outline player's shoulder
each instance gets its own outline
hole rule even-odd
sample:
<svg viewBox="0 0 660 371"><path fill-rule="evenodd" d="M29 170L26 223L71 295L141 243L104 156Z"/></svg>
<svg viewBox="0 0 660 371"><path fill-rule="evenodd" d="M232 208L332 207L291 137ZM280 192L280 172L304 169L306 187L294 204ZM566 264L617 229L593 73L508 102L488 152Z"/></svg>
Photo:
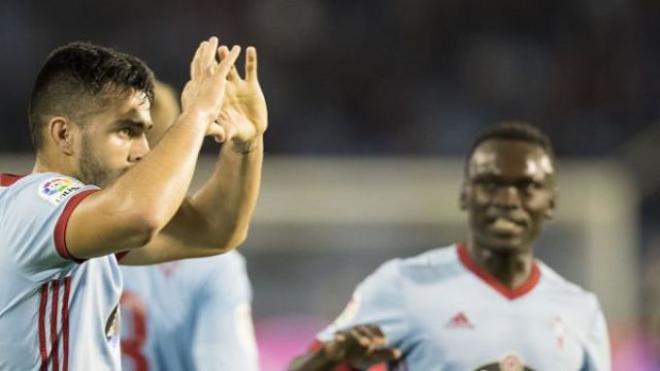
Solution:
<svg viewBox="0 0 660 371"><path fill-rule="evenodd" d="M449 245L451 246L440 247L432 249L411 257L393 259L386 262L374 273L374 275L386 278L419 281L435 281L447 279L461 273L456 251L456 245Z"/></svg>
<svg viewBox="0 0 660 371"><path fill-rule="evenodd" d="M3 198L9 201L23 202L29 199L42 200L54 205L58 205L72 194L86 186L75 178L62 174L51 172L44 173L33 173L23 176L3 174L0 189L3 193Z"/></svg>
<svg viewBox="0 0 660 371"><path fill-rule="evenodd" d="M586 310L595 310L599 308L598 299L594 293L570 281L563 277L550 267L541 261L537 261L540 270L545 294L550 296L569 305L573 305Z"/></svg>

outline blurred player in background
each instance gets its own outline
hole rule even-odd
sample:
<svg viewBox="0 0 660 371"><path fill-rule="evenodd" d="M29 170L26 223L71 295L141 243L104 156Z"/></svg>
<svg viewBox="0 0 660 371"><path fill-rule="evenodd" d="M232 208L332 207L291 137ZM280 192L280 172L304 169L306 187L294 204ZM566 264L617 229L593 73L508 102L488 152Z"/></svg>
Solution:
<svg viewBox="0 0 660 371"><path fill-rule="evenodd" d="M468 242L432 250L413 258L392 260L383 265L358 286L348 306L333 324L320 333L312 349L291 364L290 370L364 369L387 360L390 369L416 371L457 370L610 370L610 352L606 324L597 299L594 295L565 280L547 266L534 258L533 247L545 220L553 216L556 194L553 150L547 136L527 123L506 123L489 130L477 138L468 155L460 200L461 208L468 213Z"/></svg>
<svg viewBox="0 0 660 371"><path fill-rule="evenodd" d="M186 258L216 255L235 248L245 239L259 190L263 149L263 134L267 126L266 106L257 78L256 50L247 48L245 80L232 67L240 53L240 47L218 47L218 39L214 37L200 44L191 63L191 77L182 94L182 113L161 140L158 147L151 152L145 134L151 125L150 106L153 94L152 73L143 62L132 56L88 43L72 43L52 51L38 75L32 93L29 112L32 137L37 153L33 173L23 177L4 174L0 176L0 335L0 370L119 370L121 366L117 320L122 283L118 263L151 264ZM207 134L224 143L213 174L199 190L187 196L201 146Z"/></svg>
<svg viewBox="0 0 660 371"><path fill-rule="evenodd" d="M258 358L251 313L252 292L243 257L235 250L225 254L201 259L183 260L143 267L121 267L124 286L121 302L121 331L122 369L127 371L168 370L223 370L258 371ZM160 138L179 115L178 96L172 88L156 80L151 111L153 126L147 137L151 147L155 147Z"/></svg>

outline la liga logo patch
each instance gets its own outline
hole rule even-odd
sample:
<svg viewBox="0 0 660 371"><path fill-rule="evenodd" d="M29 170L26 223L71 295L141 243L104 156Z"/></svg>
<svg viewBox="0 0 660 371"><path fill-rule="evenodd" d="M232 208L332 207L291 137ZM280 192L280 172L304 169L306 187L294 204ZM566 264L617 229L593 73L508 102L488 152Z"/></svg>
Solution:
<svg viewBox="0 0 660 371"><path fill-rule="evenodd" d="M72 194L81 189L82 185L78 182L71 178L63 177L56 177L48 180L42 183L39 188L39 196L43 199L55 205L59 204Z"/></svg>

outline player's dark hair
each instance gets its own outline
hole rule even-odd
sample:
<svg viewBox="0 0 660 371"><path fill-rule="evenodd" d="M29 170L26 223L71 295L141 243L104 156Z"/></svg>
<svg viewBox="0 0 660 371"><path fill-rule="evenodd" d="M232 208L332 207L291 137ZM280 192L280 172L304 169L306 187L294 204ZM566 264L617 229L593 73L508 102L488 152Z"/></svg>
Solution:
<svg viewBox="0 0 660 371"><path fill-rule="evenodd" d="M473 143L467 156L464 168L465 173L467 176L470 161L476 149L483 143L489 140L506 140L521 141L537 145L542 148L554 163L554 150L551 142L548 136L538 128L524 121L504 121L482 132Z"/></svg>
<svg viewBox="0 0 660 371"><path fill-rule="evenodd" d="M72 42L56 49L48 56L37 77L31 94L28 111L32 141L36 151L43 147L43 128L49 117L53 115L67 116L80 121L82 116L90 109L90 105L99 104L103 94L110 89L120 93L131 88L145 93L149 101L153 100L153 73L145 63L138 58L112 49L85 42Z"/></svg>

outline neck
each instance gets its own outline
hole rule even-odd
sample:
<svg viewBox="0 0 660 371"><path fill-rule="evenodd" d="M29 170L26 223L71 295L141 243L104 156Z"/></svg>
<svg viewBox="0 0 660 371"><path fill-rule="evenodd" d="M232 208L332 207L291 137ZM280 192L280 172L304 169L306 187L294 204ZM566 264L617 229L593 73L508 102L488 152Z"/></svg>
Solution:
<svg viewBox="0 0 660 371"><path fill-rule="evenodd" d="M48 156L42 153L37 153L36 160L32 170L33 173L54 172L66 175L74 175L65 161L52 160L52 156Z"/></svg>
<svg viewBox="0 0 660 371"><path fill-rule="evenodd" d="M470 256L478 266L486 271L502 284L511 289L516 289L526 282L531 275L533 263L533 255L530 248L524 249L517 251L498 251L494 249L482 246L477 243L471 238L467 247Z"/></svg>

